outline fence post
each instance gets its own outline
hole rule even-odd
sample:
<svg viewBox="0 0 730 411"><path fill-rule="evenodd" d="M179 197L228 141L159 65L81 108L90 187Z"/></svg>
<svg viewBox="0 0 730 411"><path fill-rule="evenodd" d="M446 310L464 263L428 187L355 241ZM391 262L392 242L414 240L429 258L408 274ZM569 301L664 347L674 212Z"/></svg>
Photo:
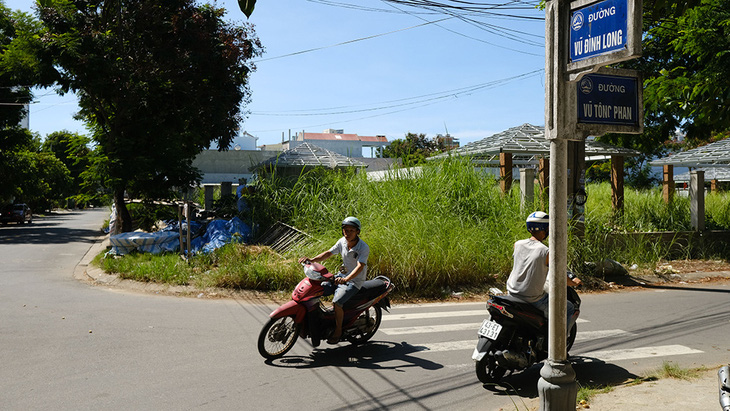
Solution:
<svg viewBox="0 0 730 411"><path fill-rule="evenodd" d="M693 228L697 231L704 231L705 227L705 223L704 178L704 170L695 170L690 172L690 184L689 191L690 203L691 223Z"/></svg>
<svg viewBox="0 0 730 411"><path fill-rule="evenodd" d="M663 198L665 203L669 203L672 199L674 194L675 187L675 183L673 179L673 165L663 165Z"/></svg>
<svg viewBox="0 0 730 411"><path fill-rule="evenodd" d="M523 212L527 206L532 206L534 199L534 190L535 170L531 168L522 168L519 170L520 174L521 206Z"/></svg>

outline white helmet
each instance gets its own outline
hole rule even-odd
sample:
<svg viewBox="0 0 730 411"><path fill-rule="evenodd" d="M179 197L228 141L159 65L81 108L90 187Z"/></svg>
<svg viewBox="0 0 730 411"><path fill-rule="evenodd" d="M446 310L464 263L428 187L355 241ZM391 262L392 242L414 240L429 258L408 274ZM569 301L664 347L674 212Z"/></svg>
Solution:
<svg viewBox="0 0 730 411"><path fill-rule="evenodd" d="M543 231L547 232L549 229L549 215L541 211L537 211L530 214L527 218L526 223L527 229L529 232L538 231Z"/></svg>
<svg viewBox="0 0 730 411"><path fill-rule="evenodd" d="M351 216L345 218L342 222L342 227L346 226L347 225L352 226L359 230L361 229L361 225L360 221L356 218Z"/></svg>

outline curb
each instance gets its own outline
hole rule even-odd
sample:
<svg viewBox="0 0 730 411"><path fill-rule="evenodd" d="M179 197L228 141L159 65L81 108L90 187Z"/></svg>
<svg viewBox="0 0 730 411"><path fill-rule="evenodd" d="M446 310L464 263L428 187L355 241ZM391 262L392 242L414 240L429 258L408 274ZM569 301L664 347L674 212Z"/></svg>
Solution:
<svg viewBox="0 0 730 411"><path fill-rule="evenodd" d="M96 281L103 273L103 271L95 267L91 266L91 261L108 246L110 245L109 234L105 234L97 238L76 266L74 270L74 278L84 281L89 281L87 280Z"/></svg>

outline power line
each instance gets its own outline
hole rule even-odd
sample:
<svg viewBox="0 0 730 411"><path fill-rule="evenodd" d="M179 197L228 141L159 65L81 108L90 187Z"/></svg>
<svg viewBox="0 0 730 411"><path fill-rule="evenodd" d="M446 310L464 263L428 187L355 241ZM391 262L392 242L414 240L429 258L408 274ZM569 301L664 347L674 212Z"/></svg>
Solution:
<svg viewBox="0 0 730 411"><path fill-rule="evenodd" d="M394 109L386 112L351 119L304 126L290 127L298 129L345 123L389 115L420 108L459 98L460 96L469 95L488 89L504 85L510 82L528 78L544 72L543 68L533 71L510 77L489 82L450 90L377 103L381 106L364 108L357 110L342 110L337 112L317 113L322 110L335 110L364 105L345 106L323 109L295 110L288 112L250 112L254 116L290 116L294 117L309 116L338 115ZM280 131L280 129L271 129L269 130L252 130L253 133ZM392 104L410 100L415 100L408 103ZM308 110L310 113L303 112Z"/></svg>
<svg viewBox="0 0 730 411"><path fill-rule="evenodd" d="M423 103L433 101L454 98L463 95L469 95L481 90L491 88L505 84L509 82L533 76L544 71L544 69L539 69L533 71L506 78L450 90L438 92L412 97L404 98L377 103L380 106L357 109L353 107L360 107L365 105L355 105L315 109L297 110L293 110L281 112L267 112L263 111L251 112L252 115L269 116L313 116L334 115L381 110ZM319 112L326 110L328 112Z"/></svg>
<svg viewBox="0 0 730 411"><path fill-rule="evenodd" d="M325 49L358 42L375 38L412 29L417 28L451 19L454 17L447 17L431 22L425 22L425 23L409 27L388 32L373 35L343 42L327 46L318 47L314 48L291 53L274 57L266 58L252 61L255 63L288 57Z"/></svg>

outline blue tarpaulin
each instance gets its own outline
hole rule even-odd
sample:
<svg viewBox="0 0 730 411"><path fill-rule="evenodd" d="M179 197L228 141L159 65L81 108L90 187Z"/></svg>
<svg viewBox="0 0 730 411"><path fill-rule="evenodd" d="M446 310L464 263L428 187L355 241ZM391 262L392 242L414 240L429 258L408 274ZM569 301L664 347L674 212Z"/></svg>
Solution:
<svg viewBox="0 0 730 411"><path fill-rule="evenodd" d="M248 243L251 238L251 228L236 216L230 220L214 220L208 223L205 234L192 240L192 252L195 253L199 252L208 253L230 242L235 242Z"/></svg>
<svg viewBox="0 0 730 411"><path fill-rule="evenodd" d="M179 252L179 234L177 222L168 225L164 230L152 233L136 232L124 233L110 236L113 254L124 255L133 251L146 252L155 254L163 252ZM208 253L230 242L248 243L251 239L252 232L250 227L237 217L230 220L214 220L207 223L204 234L193 238L191 242L192 253ZM191 225L192 232L197 233L203 225L194 221ZM187 225L183 223L183 230L187 230Z"/></svg>

